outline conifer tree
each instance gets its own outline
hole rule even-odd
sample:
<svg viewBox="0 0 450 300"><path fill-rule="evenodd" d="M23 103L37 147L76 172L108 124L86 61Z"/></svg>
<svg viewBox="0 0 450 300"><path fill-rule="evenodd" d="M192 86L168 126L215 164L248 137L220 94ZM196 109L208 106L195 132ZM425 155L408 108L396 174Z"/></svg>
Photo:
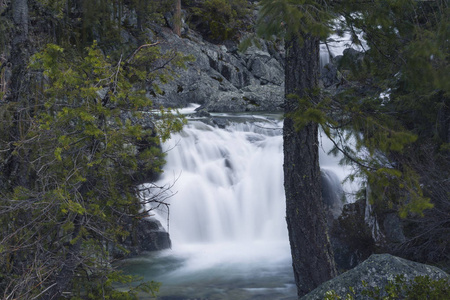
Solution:
<svg viewBox="0 0 450 300"><path fill-rule="evenodd" d="M319 46L320 36L327 33L326 21L328 17L322 10L320 1L304 1L300 4L295 1L261 1L262 7L260 14L261 25L258 29L258 33L263 36L270 36L275 33L283 33L285 40L286 59L285 64L285 91L286 95L284 105L285 115L283 131L284 166L284 183L286 198L286 219L288 227L294 273L299 297L309 292L323 282L332 278L336 275L333 253L327 231L321 192L320 171L318 157L318 122L308 121L299 131L296 127L293 115L298 109L299 99L303 99L313 105L319 102L318 86L319 64Z"/></svg>
<svg viewBox="0 0 450 300"><path fill-rule="evenodd" d="M335 151L343 152L347 163L355 164L359 171L350 177L360 176L367 185L369 200L397 210L404 217L411 213L420 214L433 206L422 190L423 181L415 165L403 157L418 138L417 134L423 124L430 130L440 127L441 148L448 144L448 117L441 117L448 112L448 39L442 37L448 35L448 5L444 0L431 3L420 1L314 1L262 0L257 33L263 37L281 36L285 39L286 59L286 91L284 132L286 211L296 282L300 296L335 274L325 228L323 224L318 171L317 142L317 123L321 126L325 134L335 142ZM318 45L320 39L325 40L330 30L349 31L353 43L361 43L358 37L363 36L368 43L364 59L351 67L353 78L345 74L343 80L344 86L337 95L329 96L318 91ZM410 117L419 121L415 109L429 112L432 119L440 115L440 123L423 121L422 125L411 123ZM381 96L383 92L389 92L389 101ZM438 194L447 193L444 188ZM322 257L320 262L315 261L317 257ZM336 26L336 20L343 26ZM430 107L438 109L431 112Z"/></svg>

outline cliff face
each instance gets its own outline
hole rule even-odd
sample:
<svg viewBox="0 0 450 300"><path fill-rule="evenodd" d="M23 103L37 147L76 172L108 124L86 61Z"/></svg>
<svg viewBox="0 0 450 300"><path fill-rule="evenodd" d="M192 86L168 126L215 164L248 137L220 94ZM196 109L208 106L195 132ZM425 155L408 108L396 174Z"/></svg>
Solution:
<svg viewBox="0 0 450 300"><path fill-rule="evenodd" d="M162 94L157 96L153 103L174 107L184 107L188 103L197 103L202 105L200 109L212 112L281 111L284 95L284 54L281 46L264 43L260 50L254 46L244 53L238 52L236 44L231 42L226 45L217 45L207 42L196 32L189 30L184 38L177 37L169 28L155 26L154 30L157 39L161 41L162 51L175 50L187 55L191 55L195 60L189 63L186 69L177 69L177 75L173 81L161 86Z"/></svg>

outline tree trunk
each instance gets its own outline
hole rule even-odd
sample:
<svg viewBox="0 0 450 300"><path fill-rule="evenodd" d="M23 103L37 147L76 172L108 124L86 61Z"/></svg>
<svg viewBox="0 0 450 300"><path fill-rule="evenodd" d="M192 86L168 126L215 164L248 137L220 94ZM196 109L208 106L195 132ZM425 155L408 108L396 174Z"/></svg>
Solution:
<svg viewBox="0 0 450 300"><path fill-rule="evenodd" d="M174 18L174 33L181 37L181 27L182 23L181 18L181 0L176 0L176 4Z"/></svg>
<svg viewBox="0 0 450 300"><path fill-rule="evenodd" d="M9 60L12 66L12 72L10 80L10 86L5 87L8 91L7 97L7 101L18 101L21 92L25 93L24 88L25 84L26 72L27 72L26 67L27 62L30 55L28 49L28 25L29 21L28 4L27 0L14 0L11 2L12 12L12 17L15 30L13 31L11 45L11 56Z"/></svg>
<svg viewBox="0 0 450 300"><path fill-rule="evenodd" d="M328 236L322 199L318 150L318 124L310 123L298 132L294 127L294 121L286 115L296 110L298 99L285 97L285 115L283 135L284 141L284 182L286 197L286 218L288 227L294 273L299 297L309 292L323 282L328 280L336 275L333 254ZM317 97L312 95L312 90L318 87L319 55L319 39L311 36L304 36L304 41L301 45L297 37L293 37L286 41L286 55L285 82L286 94L294 94L302 98L306 97L314 102Z"/></svg>
<svg viewBox="0 0 450 300"><path fill-rule="evenodd" d="M1 188L10 188L16 186L29 187L29 172L28 165L24 163L24 158L19 155L13 155L15 148L14 143L21 138L27 125L22 120L26 118L29 114L28 96L29 74L27 68L27 64L30 56L28 30L29 32L29 13L27 0L14 0L10 2L11 8L11 15L7 15L12 21L15 27L7 34L10 36L9 45L11 50L9 54L6 58L8 62L5 71L5 86L3 87L6 93L4 98L5 102L18 102L22 109L17 108L12 119L7 127L5 136L8 142L12 145L5 154L6 159L0 166L0 181L4 184L0 184Z"/></svg>

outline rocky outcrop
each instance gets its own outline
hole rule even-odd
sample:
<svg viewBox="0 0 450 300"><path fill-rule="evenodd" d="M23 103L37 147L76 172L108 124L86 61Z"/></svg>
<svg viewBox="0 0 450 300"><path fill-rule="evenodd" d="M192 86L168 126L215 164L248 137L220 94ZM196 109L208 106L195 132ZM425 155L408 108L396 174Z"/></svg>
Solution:
<svg viewBox="0 0 450 300"><path fill-rule="evenodd" d="M195 61L189 62L186 69L177 69L175 79L161 86L162 93L154 98L154 104L179 108L184 107L189 103L196 103L201 104L200 110L211 112L242 112L265 111L273 112L282 111L285 96L284 85L284 46L261 41L261 48L251 47L244 53L239 52L236 43L228 41L221 45L217 45L207 42L197 33L185 27L185 33L183 38L178 37L168 28L154 26L155 35L151 38L161 40L161 49L165 51L174 50L193 57ZM331 94L336 94L344 83L344 78L338 70L337 65L357 57L351 50L345 51L346 55L337 57L333 62L327 64L321 69L320 84ZM150 92L148 96L155 95L155 92Z"/></svg>
<svg viewBox="0 0 450 300"><path fill-rule="evenodd" d="M120 246L128 251L127 253L118 247L111 246L109 250L111 255L116 258L120 258L134 256L146 251L156 251L171 248L171 242L169 234L162 226L160 222L154 219L145 219L133 220L129 219L125 225L125 229L131 234L121 241Z"/></svg>
<svg viewBox="0 0 450 300"><path fill-rule="evenodd" d="M407 260L387 254L379 254L371 256L365 261L353 269L331 280L324 283L314 290L300 299L307 300L324 299L326 291L334 291L344 299L347 293L351 294L349 287L354 288L355 299L367 299L360 294L364 289L377 287L383 290L383 288L389 281L394 279L398 275L403 275L408 282L418 276L428 276L433 279L449 278L448 274L436 267L431 266L418 263ZM363 287L363 281L367 283L367 287Z"/></svg>
<svg viewBox="0 0 450 300"><path fill-rule="evenodd" d="M155 105L162 105L168 107L184 107L189 103L197 103L203 105L200 109L213 112L277 111L281 111L284 98L284 72L282 48L277 48L273 45L263 43L261 49L254 47L241 54L235 45L231 44L226 45L215 45L205 41L198 34L189 30L185 38L181 38L173 34L170 29L155 26L154 30L161 43L161 47L163 51L175 50L184 54L193 56L196 61L188 62L188 69L178 69L175 80L161 86L162 95L158 95L154 101Z"/></svg>

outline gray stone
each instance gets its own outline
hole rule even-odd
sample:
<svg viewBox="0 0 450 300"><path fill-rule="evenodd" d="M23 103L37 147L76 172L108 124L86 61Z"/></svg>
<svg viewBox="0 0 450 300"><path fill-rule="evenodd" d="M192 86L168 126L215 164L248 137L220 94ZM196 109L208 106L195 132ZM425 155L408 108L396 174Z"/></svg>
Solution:
<svg viewBox="0 0 450 300"><path fill-rule="evenodd" d="M328 63L321 70L320 80L324 88L327 88L331 86L340 82L339 74L337 68L334 64Z"/></svg>
<svg viewBox="0 0 450 300"><path fill-rule="evenodd" d="M277 54L277 58L270 54L267 45L263 43L261 49L252 46L246 53L239 53L234 47L222 45L216 45L206 42L196 32L189 31L186 38L180 38L172 33L169 29L155 26L154 30L159 39L165 41L160 44L162 51L168 51L175 50L184 54L193 56L196 60L188 63L187 69L176 69L175 79L164 85L159 85L163 92L162 95L157 95L149 89L148 96L152 98L155 106L162 105L166 107L184 107L189 103L196 103L201 104L204 111L215 112L280 111L284 98L284 73L282 57L274 46L270 47L272 53Z"/></svg>
<svg viewBox="0 0 450 300"><path fill-rule="evenodd" d="M225 128L231 123L225 118L211 118L212 123L216 126L220 128Z"/></svg>
<svg viewBox="0 0 450 300"><path fill-rule="evenodd" d="M139 251L154 251L171 248L171 242L168 231L167 233L162 226L159 221L151 219L143 219L139 221L137 229L138 241L138 245Z"/></svg>
<svg viewBox="0 0 450 300"><path fill-rule="evenodd" d="M353 288L355 292L355 299L368 299L360 294L365 288L361 282L366 282L368 287L378 287L382 290L389 280L393 280L398 275L403 275L408 282L418 276L428 276L433 279L449 278L448 274L436 267L418 263L397 257L387 254L374 254L365 261L353 269L344 273L333 279L324 283L314 290L300 299L304 300L323 299L327 291L335 291L336 294L344 298L347 293L350 293L349 287Z"/></svg>
<svg viewBox="0 0 450 300"><path fill-rule="evenodd" d="M282 110L282 104L284 100L284 88L276 85L251 85L237 91L224 92L220 92L209 99L209 101L203 104L200 109L209 111L210 112L238 112L261 111L269 111L274 112Z"/></svg>

